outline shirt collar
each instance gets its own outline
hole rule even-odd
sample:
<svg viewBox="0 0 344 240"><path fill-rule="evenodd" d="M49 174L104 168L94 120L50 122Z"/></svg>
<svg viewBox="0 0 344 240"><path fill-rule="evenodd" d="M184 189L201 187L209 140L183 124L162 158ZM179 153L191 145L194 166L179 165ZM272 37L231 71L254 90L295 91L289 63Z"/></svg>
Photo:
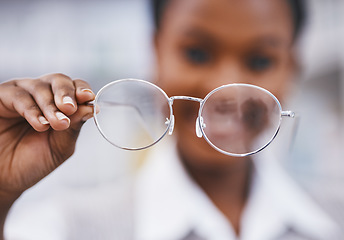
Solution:
<svg viewBox="0 0 344 240"><path fill-rule="evenodd" d="M136 180L135 199L135 230L136 240L169 240L182 239L192 231L202 238L215 240L220 239L236 239L233 229L227 220L195 182L189 177L179 160L175 145L165 141L154 148L138 175ZM271 158L261 154L256 161L256 172L250 197L242 218L242 226L240 239L247 240L271 239L280 236L291 228L305 236L315 237L324 236L330 236L335 228L334 223L311 199L307 197L276 163Z"/></svg>
<svg viewBox="0 0 344 240"><path fill-rule="evenodd" d="M160 148L159 150L154 149L143 166L136 180L136 204L135 211L136 229L135 233L138 236L134 239L143 240L181 239L193 228L194 218L192 209L194 208L195 202L189 200L191 197L198 201L199 198L195 196L197 187L196 185L185 172L182 165L178 161L179 159L175 150L175 146L168 148Z"/></svg>

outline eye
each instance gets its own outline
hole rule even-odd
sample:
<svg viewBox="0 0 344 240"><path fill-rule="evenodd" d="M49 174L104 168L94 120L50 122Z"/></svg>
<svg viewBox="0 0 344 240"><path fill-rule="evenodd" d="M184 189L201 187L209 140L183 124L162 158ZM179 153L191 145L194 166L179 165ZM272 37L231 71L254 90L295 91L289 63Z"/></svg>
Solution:
<svg viewBox="0 0 344 240"><path fill-rule="evenodd" d="M185 56L188 61L194 64L204 64L210 61L211 57L209 52L206 50L202 48L198 47L188 47L184 49L185 55Z"/></svg>
<svg viewBox="0 0 344 240"><path fill-rule="evenodd" d="M214 102L214 107L215 113L225 115L229 115L235 113L237 113L237 102L233 100L223 100L225 101L220 101L215 104Z"/></svg>
<svg viewBox="0 0 344 240"><path fill-rule="evenodd" d="M250 70L259 72L262 71L266 70L273 66L274 62L272 58L271 57L263 56L255 55L257 56L252 56L248 58L247 62L247 66Z"/></svg>

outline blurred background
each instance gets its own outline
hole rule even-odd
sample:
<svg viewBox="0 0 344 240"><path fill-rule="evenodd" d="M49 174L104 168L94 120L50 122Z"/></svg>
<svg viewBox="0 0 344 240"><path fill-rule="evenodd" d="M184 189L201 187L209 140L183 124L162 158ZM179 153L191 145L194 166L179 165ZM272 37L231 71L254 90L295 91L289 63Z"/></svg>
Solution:
<svg viewBox="0 0 344 240"><path fill-rule="evenodd" d="M36 77L49 73L63 73L73 78L80 78L88 81L95 93L105 84L117 79L128 78L150 79L152 61L151 28L148 1L136 0L102 0L98 1L78 0L67 1L53 0L12 0L6 1L0 0L0 81L23 77ZM56 185L80 186L94 184L100 182L113 180L126 171L121 164L125 164L126 152L119 151L108 143L101 137L92 120L86 124L82 132L75 156L53 174L52 179L47 181L52 183L56 176Z"/></svg>
<svg viewBox="0 0 344 240"><path fill-rule="evenodd" d="M113 80L125 78L153 79L152 67L154 63L151 40L153 27L151 22L148 2L144 0L11 0L0 0L0 82L19 77L36 77L47 73L60 72L75 78L81 78L89 81L95 92L103 85ZM324 197L333 201L331 212L344 207L344 120L344 0L314 0L308 2L308 21L298 47L301 70L301 74L294 94L286 106L296 111L300 117L297 131L294 136L291 131L296 125L294 121L281 129L282 133L274 144L277 151L285 151L288 157L280 162L308 192L321 202ZM65 188L81 188L100 185L106 182L113 182L124 176L131 167L129 163L134 154L118 150L102 139L93 122L89 121L82 130L75 155L42 182L26 193L21 201L28 202L47 197L53 191L59 191Z"/></svg>

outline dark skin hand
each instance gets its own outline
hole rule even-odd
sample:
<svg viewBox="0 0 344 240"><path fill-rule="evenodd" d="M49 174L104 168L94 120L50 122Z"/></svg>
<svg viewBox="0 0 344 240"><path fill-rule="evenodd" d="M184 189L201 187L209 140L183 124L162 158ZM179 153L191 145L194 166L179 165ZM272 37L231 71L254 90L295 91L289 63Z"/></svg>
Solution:
<svg viewBox="0 0 344 240"><path fill-rule="evenodd" d="M94 100L95 96L87 82L78 79L74 80L62 74L52 74L33 79L24 79L8 81L0 85L0 222L2 229L8 210L16 199L27 189L35 184L54 170L73 154L76 141L83 123L92 116L93 109L85 103Z"/></svg>

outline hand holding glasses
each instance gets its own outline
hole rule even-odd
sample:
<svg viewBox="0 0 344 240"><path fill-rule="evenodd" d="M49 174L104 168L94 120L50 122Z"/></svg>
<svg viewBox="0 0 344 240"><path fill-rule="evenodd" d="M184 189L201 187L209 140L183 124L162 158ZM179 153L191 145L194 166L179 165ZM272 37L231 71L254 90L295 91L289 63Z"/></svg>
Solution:
<svg viewBox="0 0 344 240"><path fill-rule="evenodd" d="M216 150L226 155L242 157L254 154L262 150L270 144L279 131L282 117L294 117L294 113L290 111L283 111L277 98L270 92L260 87L254 85L239 83L224 85L209 92L204 99L186 96L174 96L170 97L159 87L149 82L135 79L124 79L112 82L106 85L98 92L94 102L94 119L99 130L105 139L115 146L127 150L138 150L147 148L159 142L167 133L171 135L173 131L175 121L172 108L174 100L187 100L199 102L200 106L195 126L197 137L203 137Z"/></svg>

